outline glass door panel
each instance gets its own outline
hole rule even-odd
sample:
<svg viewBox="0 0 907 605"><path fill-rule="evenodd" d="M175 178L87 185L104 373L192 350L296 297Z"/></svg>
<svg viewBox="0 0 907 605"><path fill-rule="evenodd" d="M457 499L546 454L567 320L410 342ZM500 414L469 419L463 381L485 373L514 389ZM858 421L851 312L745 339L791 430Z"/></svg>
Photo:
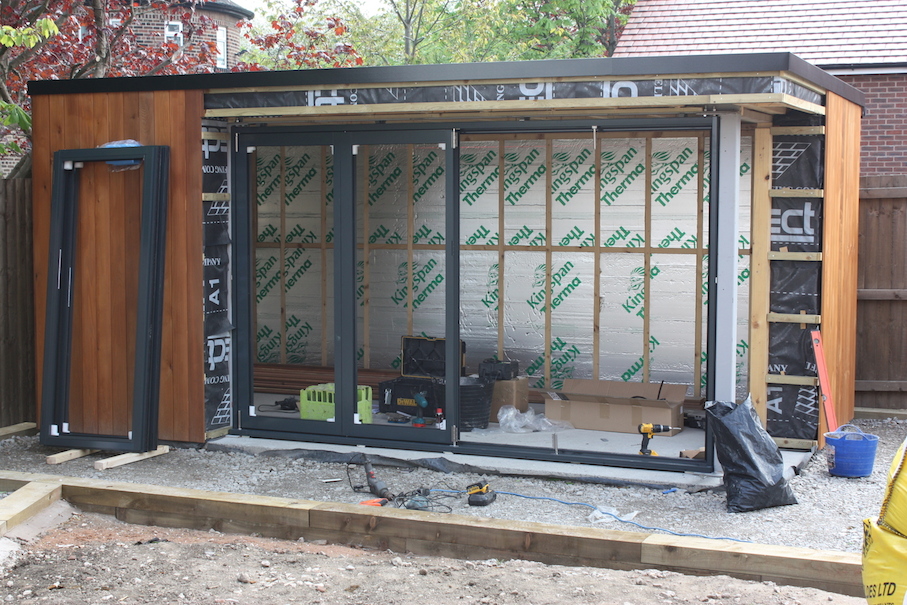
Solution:
<svg viewBox="0 0 907 605"><path fill-rule="evenodd" d="M329 145L277 145L256 147L253 160L254 174L252 178L255 289L254 294L254 406L249 410L256 416L296 422L289 426L296 430L335 432L324 425L338 421L334 395L333 311L334 307L333 268L333 156Z"/></svg>

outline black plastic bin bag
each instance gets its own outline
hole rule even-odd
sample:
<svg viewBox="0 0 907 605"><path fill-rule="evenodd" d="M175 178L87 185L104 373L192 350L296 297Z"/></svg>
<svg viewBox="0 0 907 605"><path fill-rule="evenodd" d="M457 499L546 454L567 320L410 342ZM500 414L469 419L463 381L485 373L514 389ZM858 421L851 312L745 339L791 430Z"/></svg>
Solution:
<svg viewBox="0 0 907 605"><path fill-rule="evenodd" d="M762 426L749 398L743 404L715 401L707 403L706 410L715 441L716 453L723 470L723 479L727 494L727 512L745 512L798 503L784 475L783 459L778 447Z"/></svg>

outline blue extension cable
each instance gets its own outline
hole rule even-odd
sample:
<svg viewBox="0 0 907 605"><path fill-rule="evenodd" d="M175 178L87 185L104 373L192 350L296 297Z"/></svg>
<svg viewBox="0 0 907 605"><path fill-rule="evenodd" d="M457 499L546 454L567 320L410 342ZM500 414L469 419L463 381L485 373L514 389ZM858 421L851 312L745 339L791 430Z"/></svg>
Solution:
<svg viewBox="0 0 907 605"><path fill-rule="evenodd" d="M584 506L608 515L621 522L629 524L648 531L660 531L672 535L682 537L694 537L717 540L727 540L744 543L752 543L751 541L727 537L717 537L691 533L682 533L662 528L646 526L631 520L622 519L612 513L605 511L601 511L595 506L581 502L568 502L551 497L537 496L532 496L511 492L497 491L498 494L514 496L527 499L542 500L547 500L567 505L576 506ZM454 493L467 493L463 490L454 490L432 489L431 492Z"/></svg>

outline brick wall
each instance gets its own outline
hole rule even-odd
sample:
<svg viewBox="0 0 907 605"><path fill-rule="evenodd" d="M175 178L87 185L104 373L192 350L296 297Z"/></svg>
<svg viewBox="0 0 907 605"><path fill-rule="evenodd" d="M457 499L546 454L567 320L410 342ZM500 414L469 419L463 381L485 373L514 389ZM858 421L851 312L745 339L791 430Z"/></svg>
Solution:
<svg viewBox="0 0 907 605"><path fill-rule="evenodd" d="M907 74L876 75L839 76L839 78L864 92L866 96L866 104L862 125L861 158L861 176L898 175L907 174Z"/></svg>
<svg viewBox="0 0 907 605"><path fill-rule="evenodd" d="M137 21L132 28L136 35L136 39L140 44L152 46L162 44L165 38L164 36L165 24L172 19L159 12L146 12ZM237 54L240 49L240 30L236 26L239 20L234 17L219 12L199 10L198 12L209 18L219 26L223 27L227 30L227 70L217 70L218 71L226 71L237 63ZM195 38L196 43L203 41L216 42L216 27L210 27L202 35Z"/></svg>

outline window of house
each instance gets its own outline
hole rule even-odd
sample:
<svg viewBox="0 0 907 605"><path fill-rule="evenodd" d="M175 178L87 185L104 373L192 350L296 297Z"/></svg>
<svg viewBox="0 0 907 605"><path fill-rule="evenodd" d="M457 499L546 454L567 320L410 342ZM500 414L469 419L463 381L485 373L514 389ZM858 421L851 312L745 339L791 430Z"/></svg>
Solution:
<svg viewBox="0 0 907 605"><path fill-rule="evenodd" d="M165 42L168 43L172 42L178 45L182 46L183 42L183 24L179 21L171 21L166 23L165 28Z"/></svg>
<svg viewBox="0 0 907 605"><path fill-rule="evenodd" d="M219 26L216 33L216 47L217 51L216 68L227 69L227 31L225 27Z"/></svg>

